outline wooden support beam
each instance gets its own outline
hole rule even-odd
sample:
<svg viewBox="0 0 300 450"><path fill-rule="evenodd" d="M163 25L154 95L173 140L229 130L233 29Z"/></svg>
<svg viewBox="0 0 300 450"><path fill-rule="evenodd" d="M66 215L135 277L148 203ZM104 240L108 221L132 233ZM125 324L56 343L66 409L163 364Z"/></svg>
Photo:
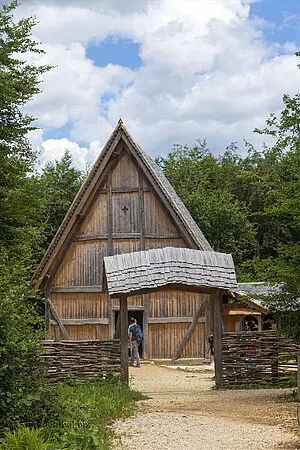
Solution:
<svg viewBox="0 0 300 450"><path fill-rule="evenodd" d="M184 347L188 341L195 327L198 322L198 320L203 312L207 301L208 296L206 294L205 297L193 318L192 322L187 331L179 346L174 355L172 359L172 363L173 362L178 359Z"/></svg>
<svg viewBox="0 0 300 450"><path fill-rule="evenodd" d="M62 336L62 337L64 340L68 340L70 339L68 334L55 308L50 298L48 298L47 301L49 305L50 311L54 319L57 323L61 332Z"/></svg>
<svg viewBox="0 0 300 450"><path fill-rule="evenodd" d="M158 324L169 323L193 323L195 318L193 317L160 317L158 318L150 318L148 319L148 323ZM198 319L196 323L201 323L205 322L205 317L198 317Z"/></svg>
<svg viewBox="0 0 300 450"><path fill-rule="evenodd" d="M120 313L121 335L121 372L122 370L121 379L123 382L128 383L129 379L128 364L128 304L126 295L120 295Z"/></svg>
<svg viewBox="0 0 300 450"><path fill-rule="evenodd" d="M181 237L180 235L173 233L158 234L154 233L146 233L142 230L138 233L113 233L111 236L112 239L141 239L141 234L143 238L156 239L180 239ZM72 240L73 242L80 241L85 241L104 240L108 240L109 236L108 234L88 234L86 235L79 235L75 236Z"/></svg>
<svg viewBox="0 0 300 450"><path fill-rule="evenodd" d="M84 325L96 325L98 324L109 325L109 319L107 318L83 318L79 319L61 319L62 324L65 325L79 325L77 326ZM51 321L50 323L53 325L55 325L56 321Z"/></svg>
<svg viewBox="0 0 300 450"><path fill-rule="evenodd" d="M95 286L54 286L51 288L51 292L71 293L88 292L103 292L103 286L99 286L93 285Z"/></svg>
<svg viewBox="0 0 300 450"><path fill-rule="evenodd" d="M124 193L139 192L140 188L138 186L136 187L116 187L112 188L112 193ZM152 192L154 191L150 188L143 188L143 192ZM102 193L107 193L108 191L108 189L103 189L99 192Z"/></svg>
<svg viewBox="0 0 300 450"><path fill-rule="evenodd" d="M213 332L214 352L215 374L215 383L217 388L222 387L223 383L223 378L222 355L222 314L221 316L222 297L220 292L216 290L213 295L214 309L214 322L213 320L214 325Z"/></svg>
<svg viewBox="0 0 300 450"><path fill-rule="evenodd" d="M128 305L128 309L129 311L131 310L138 311L136 310L142 311L144 310L144 306L138 305ZM118 305L114 305L113 308L114 311L118 311L120 310L120 306Z"/></svg>

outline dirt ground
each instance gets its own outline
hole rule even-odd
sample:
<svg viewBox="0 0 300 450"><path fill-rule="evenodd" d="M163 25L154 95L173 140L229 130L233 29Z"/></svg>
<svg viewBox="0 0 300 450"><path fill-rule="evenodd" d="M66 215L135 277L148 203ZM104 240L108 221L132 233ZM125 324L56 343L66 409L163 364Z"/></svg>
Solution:
<svg viewBox="0 0 300 450"><path fill-rule="evenodd" d="M115 449L125 449L132 450L139 449L150 450L154 449L167 450L220 450L240 450L249 449L254 450L267 449L271 450L284 449L300 449L300 438L296 415L296 403L285 403L279 402L279 398L286 392L292 390L229 390L219 391L213 390L213 373L209 371L186 371L150 364L143 364L141 368L130 368L130 386L144 393L150 398L141 402L135 417L116 424L116 430L121 436L120 440L116 442Z"/></svg>

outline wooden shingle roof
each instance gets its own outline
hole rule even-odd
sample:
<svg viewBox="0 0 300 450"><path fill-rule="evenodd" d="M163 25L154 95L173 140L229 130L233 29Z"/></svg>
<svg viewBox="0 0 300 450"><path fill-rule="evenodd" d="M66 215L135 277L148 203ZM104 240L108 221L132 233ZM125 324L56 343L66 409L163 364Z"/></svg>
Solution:
<svg viewBox="0 0 300 450"><path fill-rule="evenodd" d="M231 255L222 253L194 250L192 249L167 247L159 249L153 249L146 251L135 252L105 257L104 260L108 289L110 295L123 294L128 294L143 290L149 290L172 284L194 287L200 287L224 289L232 289L236 288L236 278L233 260Z"/></svg>
<svg viewBox="0 0 300 450"><path fill-rule="evenodd" d="M180 199L171 185L155 163L138 145L133 139L129 133L121 120L119 120L118 124L105 145L70 207L63 221L46 252L32 279L37 288L43 283L44 278L50 274L50 268L58 254L68 240L77 219L81 216L88 197L91 193L97 181L103 172L110 158L120 141L123 140L128 149L136 160L144 169L154 185L164 198L169 208L185 230L194 247L203 250L211 251L212 249L210 245L185 206Z"/></svg>

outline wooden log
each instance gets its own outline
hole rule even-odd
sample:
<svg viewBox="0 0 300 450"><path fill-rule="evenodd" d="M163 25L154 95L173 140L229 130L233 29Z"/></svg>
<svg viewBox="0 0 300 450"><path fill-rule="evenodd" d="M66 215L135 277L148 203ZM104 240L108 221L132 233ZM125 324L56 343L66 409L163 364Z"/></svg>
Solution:
<svg viewBox="0 0 300 450"><path fill-rule="evenodd" d="M127 384L129 379L128 366L128 318L127 295L120 295L120 312L121 334L121 373L122 371L121 380Z"/></svg>
<svg viewBox="0 0 300 450"><path fill-rule="evenodd" d="M173 362L178 359L184 347L188 341L191 336L200 317L204 310L208 297L206 294L200 306L196 312L195 316L193 318L192 322L187 331L179 346L173 356L172 361Z"/></svg>
<svg viewBox="0 0 300 450"><path fill-rule="evenodd" d="M221 295L218 291L213 295L214 311L214 328L213 332L214 350L215 375L215 383L217 388L222 387L223 383L223 377L222 354L222 324L221 307L221 303L222 299Z"/></svg>

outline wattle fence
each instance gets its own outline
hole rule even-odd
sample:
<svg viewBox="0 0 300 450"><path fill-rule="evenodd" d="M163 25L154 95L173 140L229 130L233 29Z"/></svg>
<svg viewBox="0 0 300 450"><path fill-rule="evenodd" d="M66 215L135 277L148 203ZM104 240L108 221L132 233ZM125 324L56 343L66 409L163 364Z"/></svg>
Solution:
<svg viewBox="0 0 300 450"><path fill-rule="evenodd" d="M250 331L248 332L225 332L222 336L222 365L223 383L224 387L229 386L237 387L244 384L258 385L267 383L281 385L296 384L297 380L297 355L300 347L288 339L279 335L277 331Z"/></svg>
<svg viewBox="0 0 300 450"><path fill-rule="evenodd" d="M73 378L77 379L83 377L88 378L117 376L120 374L121 358L121 349L119 340L103 340L99 341L91 340L89 341L45 341L44 344L45 351L42 357L45 365L46 376L49 378L50 382L57 382L64 381L69 378Z"/></svg>

